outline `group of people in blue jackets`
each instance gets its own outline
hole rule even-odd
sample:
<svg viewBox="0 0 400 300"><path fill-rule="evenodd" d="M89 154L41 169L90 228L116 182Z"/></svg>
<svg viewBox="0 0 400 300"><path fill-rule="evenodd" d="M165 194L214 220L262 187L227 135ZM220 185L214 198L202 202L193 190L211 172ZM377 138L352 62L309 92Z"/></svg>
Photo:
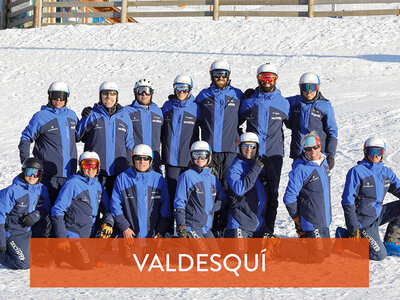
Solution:
<svg viewBox="0 0 400 300"><path fill-rule="evenodd" d="M257 68L257 86L244 92L231 85L231 67L226 61L215 61L210 68L211 84L195 97L192 93L193 81L189 75L179 75L173 81L173 92L160 109L153 101L155 88L151 81L143 79L136 82L133 89L135 100L124 108L118 101L119 88L115 82L106 81L99 86L99 102L83 109L80 120L66 105L70 94L68 85L64 82L53 82L48 89L48 103L35 113L20 137L19 149L22 171L13 181L12 185L0 191L0 263L12 269L29 269L29 237L85 238L92 237L124 237L129 244L135 238L159 238L173 235L184 238L210 238L217 237L240 238L277 238L274 231L278 205L278 193L284 154L284 125L291 130L290 158L294 160L283 200L300 238L329 238L331 219L330 174L334 166L338 137L338 130L331 103L321 93L319 76L314 73L304 73L299 80L300 95L284 98L277 87L278 73L276 66L268 63ZM382 138L372 137L364 143L364 159L348 172L342 198L346 228L337 228L335 237L369 238L370 259L381 260L388 255L400 255L399 238L400 200L383 205L383 200L387 191L400 198L400 182L392 170L382 165L387 146ZM74 244L64 240L57 245L60 252L74 251ZM379 236L378 227L389 222L383 243ZM78 158L76 142L84 142L84 151ZM29 150L34 142L32 156Z"/></svg>

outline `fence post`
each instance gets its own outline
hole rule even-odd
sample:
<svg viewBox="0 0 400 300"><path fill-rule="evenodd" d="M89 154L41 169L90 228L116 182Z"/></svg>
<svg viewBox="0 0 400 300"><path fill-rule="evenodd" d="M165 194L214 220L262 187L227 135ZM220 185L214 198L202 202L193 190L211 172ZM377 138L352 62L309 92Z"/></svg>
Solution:
<svg viewBox="0 0 400 300"><path fill-rule="evenodd" d="M128 4L128 0L122 0L121 9L121 13L120 22L122 23L126 23L127 21Z"/></svg>
<svg viewBox="0 0 400 300"><path fill-rule="evenodd" d="M0 0L1 2L1 14L0 25L0 29L6 29L7 25L7 1L5 0Z"/></svg>
<svg viewBox="0 0 400 300"><path fill-rule="evenodd" d="M314 16L314 0L309 0L308 7L308 16L309 18L313 18Z"/></svg>
<svg viewBox="0 0 400 300"><path fill-rule="evenodd" d="M35 0L34 9L34 13L33 26L34 28L38 28L41 27L42 11L42 0Z"/></svg>
<svg viewBox="0 0 400 300"><path fill-rule="evenodd" d="M213 19L214 21L218 21L219 19L219 12L220 4L220 0L214 0L213 11Z"/></svg>

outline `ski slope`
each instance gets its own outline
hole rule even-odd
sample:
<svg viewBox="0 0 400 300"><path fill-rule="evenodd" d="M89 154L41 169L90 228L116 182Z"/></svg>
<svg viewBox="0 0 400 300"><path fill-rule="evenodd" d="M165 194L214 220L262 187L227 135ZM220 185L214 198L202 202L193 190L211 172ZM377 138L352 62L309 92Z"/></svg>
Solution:
<svg viewBox="0 0 400 300"><path fill-rule="evenodd" d="M223 59L230 62L232 69L232 85L243 90L256 86L256 71L259 65L269 62L277 65L279 72L278 87L284 96L291 96L298 93L298 78L306 71L316 72L321 77L321 92L332 102L339 128L339 142L336 163L332 176L332 235L337 226L344 226L343 212L340 203L346 173L362 156L362 146L365 139L373 135L380 135L386 139L388 147L385 163L400 176L400 17L366 17L313 19L303 18L224 18L216 23L207 18L181 19L145 19L136 24L105 26L52 26L36 29L12 29L0 31L0 175L0 189L7 187L20 170L18 147L20 135L32 116L47 100L47 88L52 81L61 80L68 82L71 90L68 106L80 115L81 109L98 101L98 87L102 81L115 80L120 86L119 103L127 106L133 99L133 83L142 77L155 83L154 101L161 106L172 91L172 81L178 74L190 74L194 80L194 95L209 84L209 67L214 60ZM202 299L215 298L258 299L270 297L274 299L313 298L337 299L394 298L400 294L399 257L390 257L382 262L370 262L370 288L366 289L195 289L29 289L29 271L11 271L0 266L0 299L32 298L51 299L70 298L79 299L152 298L179 299L183 298ZM288 157L290 132L285 130L287 151L282 174L276 233L285 237L295 237L294 226L282 202L291 161ZM393 201L394 197L388 197L384 201Z"/></svg>

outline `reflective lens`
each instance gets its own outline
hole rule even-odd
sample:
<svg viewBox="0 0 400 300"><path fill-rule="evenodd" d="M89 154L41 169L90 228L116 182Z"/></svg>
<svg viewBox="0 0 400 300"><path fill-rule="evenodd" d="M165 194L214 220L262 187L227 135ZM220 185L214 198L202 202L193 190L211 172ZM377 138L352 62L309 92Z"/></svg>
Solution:
<svg viewBox="0 0 400 300"><path fill-rule="evenodd" d="M304 148L305 152L306 151L316 150L320 148L320 146L318 145L314 145L316 146L308 147Z"/></svg>
<svg viewBox="0 0 400 300"><path fill-rule="evenodd" d="M50 92L49 96L50 100L56 100L60 99L62 101L66 101L68 97L68 93L61 91L53 91L51 92Z"/></svg>
<svg viewBox="0 0 400 300"><path fill-rule="evenodd" d="M222 70L214 70L212 73L213 78L218 79L219 77L226 78L228 77L228 71Z"/></svg>
<svg viewBox="0 0 400 300"><path fill-rule="evenodd" d="M310 83L308 84L300 84L300 88L302 92L306 92L310 90L312 92L313 92L317 91L318 87L318 84Z"/></svg>
<svg viewBox="0 0 400 300"><path fill-rule="evenodd" d="M258 79L263 83L268 83L273 84L277 80L277 76L275 74L271 73L261 73L258 75Z"/></svg>
<svg viewBox="0 0 400 300"><path fill-rule="evenodd" d="M368 156L372 156L374 155L379 156L379 157L384 155L384 149L382 148L374 148L368 147L370 148L366 148L366 155Z"/></svg>
<svg viewBox="0 0 400 300"><path fill-rule="evenodd" d="M152 94L151 88L147 86L138 86L140 87L136 88L136 94L141 95L143 94L150 95Z"/></svg>
<svg viewBox="0 0 400 300"><path fill-rule="evenodd" d="M135 156L134 159L136 161L140 161L145 160L143 161L148 161L152 158L148 156Z"/></svg>
<svg viewBox="0 0 400 300"><path fill-rule="evenodd" d="M256 149L256 145L254 144L243 144L242 143L241 148L246 149L250 148L251 149Z"/></svg>
<svg viewBox="0 0 400 300"><path fill-rule="evenodd" d="M177 92L189 93L190 89L189 85L185 84L175 84L174 86L174 90Z"/></svg>
<svg viewBox="0 0 400 300"><path fill-rule="evenodd" d="M95 170L99 169L99 167L100 165L98 160L94 159L86 159L81 161L81 168L85 170L87 170L91 168Z"/></svg>
<svg viewBox="0 0 400 300"><path fill-rule="evenodd" d="M193 160L197 160L200 159L204 160L209 158L210 153L206 151L198 151L196 152L192 152L192 154L191 155Z"/></svg>
<svg viewBox="0 0 400 300"><path fill-rule="evenodd" d="M117 92L115 91L104 91L103 90L102 95L107 96L116 96L117 94Z"/></svg>
<svg viewBox="0 0 400 300"><path fill-rule="evenodd" d="M24 173L27 177L34 176L36 178L40 176L40 170L35 168L26 168Z"/></svg>

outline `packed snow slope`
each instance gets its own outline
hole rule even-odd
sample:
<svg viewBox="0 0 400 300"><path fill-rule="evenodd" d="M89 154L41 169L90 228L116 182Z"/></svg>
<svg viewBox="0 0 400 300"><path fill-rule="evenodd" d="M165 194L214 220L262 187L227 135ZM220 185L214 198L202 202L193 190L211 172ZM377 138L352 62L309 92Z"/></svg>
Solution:
<svg viewBox="0 0 400 300"><path fill-rule="evenodd" d="M304 18L254 18L249 20L228 18L215 22L208 18L188 19L139 20L138 24L103 26L52 26L36 29L12 29L0 31L0 188L6 188L20 169L18 146L21 132L32 116L47 100L47 88L52 81L61 80L68 82L72 91L67 105L80 115L81 109L98 101L98 88L102 81L115 80L120 86L119 101L122 105L131 104L133 83L143 77L155 83L154 101L161 106L172 91L172 81L178 74L189 74L194 80L194 95L209 84L209 67L214 60L223 59L230 62L232 69L232 85L243 90L256 86L256 71L259 65L268 62L276 64L279 70L278 87L284 96L298 94L298 80L302 73L311 71L320 75L322 94L332 102L339 128L339 141L336 164L332 176L332 203L333 221L331 227L331 235L337 226L344 226L344 218L340 202L346 173L363 156L362 147L366 138L376 134L385 138L388 146L385 163L400 175L400 17L361 17L312 19ZM364 289L161 289L29 289L29 271L12 271L0 267L0 298L5 299L52 299L61 298L92 299L135 298L148 299L213 298L258 299L270 297L274 299L321 298L337 299L394 298L400 294L399 257L389 257L384 262L370 262L370 288ZM295 237L294 227L282 202L291 160L286 155L282 175L276 233L284 237ZM287 154L291 133L285 129ZM395 197L387 197L385 201L393 201Z"/></svg>

